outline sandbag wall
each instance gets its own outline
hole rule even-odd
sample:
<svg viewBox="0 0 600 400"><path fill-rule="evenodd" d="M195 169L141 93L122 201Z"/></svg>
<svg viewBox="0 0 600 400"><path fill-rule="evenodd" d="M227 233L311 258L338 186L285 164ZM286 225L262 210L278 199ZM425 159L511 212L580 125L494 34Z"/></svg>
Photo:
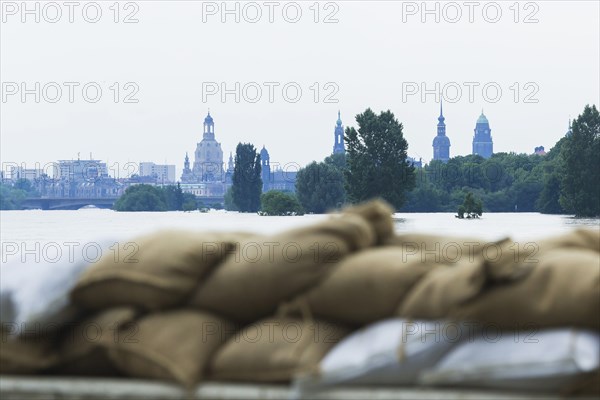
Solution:
<svg viewBox="0 0 600 400"><path fill-rule="evenodd" d="M25 331L16 338L4 331L0 362L0 374L67 374L101 376L121 375L164 380L192 386L204 380L260 382L287 382L301 374L318 373L320 360L342 339L368 325L392 317L420 320L474 321L508 330L572 327L600 331L600 235L596 231L578 230L563 236L531 243L516 243L509 239L491 243L474 238L453 238L424 235L394 235L391 209L380 201L350 208L323 222L270 237L242 233L195 233L170 231L131 240L137 247L133 258L108 255L84 272L69 296L79 312L78 320L30 336Z"/></svg>

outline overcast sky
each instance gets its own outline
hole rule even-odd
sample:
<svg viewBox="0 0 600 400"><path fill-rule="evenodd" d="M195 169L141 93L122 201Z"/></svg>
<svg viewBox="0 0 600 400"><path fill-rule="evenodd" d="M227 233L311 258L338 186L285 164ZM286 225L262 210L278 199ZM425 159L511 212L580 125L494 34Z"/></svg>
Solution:
<svg viewBox="0 0 600 400"><path fill-rule="evenodd" d="M97 3L102 14L95 24L97 6L81 2L71 10L73 22L69 22L69 7L57 1L58 8L39 3L39 23L35 14L24 14L20 2L2 2L0 69L2 85L0 161L4 162L45 163L60 159L89 158L90 154L111 164L143 161L176 164L179 177L186 151L191 154L202 137L202 123L209 107L215 122L215 133L227 157L239 141L268 146L272 162L306 164L331 154L338 108L345 126L355 125L354 116L369 107L377 112L390 109L403 124L411 156L430 161L440 106L434 93L438 84L447 96L444 108L452 156L470 154L474 125L483 108L491 124L495 152L508 151L530 153L540 144L548 149L566 132L569 117L576 117L587 103L598 103L600 96L600 10L598 1L549 1L527 2L479 2L471 8L461 1L452 4L428 2L431 11L438 7L439 15L422 13L421 2L340 1L327 3L297 2L302 13L296 23L298 6L285 2L238 4L239 15L222 13L221 2L179 1L144 1L121 3L117 13L112 1ZM36 104L36 82L40 83L40 102ZM231 92L221 99L222 84ZM33 91L22 99L22 88ZM81 90L87 84L87 99ZM57 100L57 86L63 92ZM422 99L423 88L430 92Z"/></svg>

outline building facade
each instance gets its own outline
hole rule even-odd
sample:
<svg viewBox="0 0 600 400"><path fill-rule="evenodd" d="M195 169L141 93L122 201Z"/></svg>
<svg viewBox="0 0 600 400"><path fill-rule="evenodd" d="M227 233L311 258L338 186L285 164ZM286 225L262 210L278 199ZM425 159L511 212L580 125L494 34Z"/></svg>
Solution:
<svg viewBox="0 0 600 400"><path fill-rule="evenodd" d="M9 166L8 170L9 174L10 180L15 181L21 179L25 179L29 181L33 181L41 179L45 172L41 169L35 168L31 169L25 168L21 166Z"/></svg>
<svg viewBox="0 0 600 400"><path fill-rule="evenodd" d="M271 190L275 190L287 192L295 192L295 185L297 173L297 170L291 171L285 170L279 167L275 168L272 168L270 160L270 156L264 145L260 152L261 162L261 177L263 184L263 193Z"/></svg>
<svg viewBox="0 0 600 400"><path fill-rule="evenodd" d="M433 160L439 160L443 162L447 162L450 158L450 146L451 146L449 138L446 135L446 128L445 119L443 115L442 102L440 102L440 115L438 118L437 130L437 134L433 141Z"/></svg>
<svg viewBox="0 0 600 400"><path fill-rule="evenodd" d="M490 158L493 153L493 142L491 134L491 131L487 117L484 115L483 110L477 121L476 126L474 130L474 135L472 145L472 154L479 155L484 158Z"/></svg>
<svg viewBox="0 0 600 400"><path fill-rule="evenodd" d="M162 165L156 164L152 162L139 162L139 176L144 177L154 177L157 183L174 183L176 180L175 165Z"/></svg>
<svg viewBox="0 0 600 400"><path fill-rule="evenodd" d="M334 130L334 139L333 154L345 154L344 133L344 128L342 124L341 118L340 111L338 111L338 118L336 122L336 126Z"/></svg>

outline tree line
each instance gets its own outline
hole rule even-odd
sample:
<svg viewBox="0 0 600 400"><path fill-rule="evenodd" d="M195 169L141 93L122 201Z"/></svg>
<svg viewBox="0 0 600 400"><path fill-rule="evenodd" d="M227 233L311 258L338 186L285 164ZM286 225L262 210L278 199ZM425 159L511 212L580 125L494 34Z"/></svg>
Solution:
<svg viewBox="0 0 600 400"><path fill-rule="evenodd" d="M296 184L297 196L306 211L316 213L339 207L342 203L362 201L377 197L384 198L400 212L454 212L460 210L469 194L482 203L475 206L475 214L485 211L494 212L535 212L559 214L574 214L581 217L600 216L600 116L596 107L588 105L572 125L570 133L559 140L546 155L506 153L497 153L487 160L477 155L457 156L447 162L433 161L422 168L414 168L407 161L407 144L403 137L402 126L389 111L376 115L369 109L356 117L358 128L348 127L345 133L347 155L334 155L319 163L314 162L298 172Z"/></svg>
<svg viewBox="0 0 600 400"><path fill-rule="evenodd" d="M163 187L144 184L139 184L128 187L125 192L115 203L113 207L115 211L189 211L196 210L203 205L197 202L196 196L190 193L184 193L179 184L175 185L161 186Z"/></svg>

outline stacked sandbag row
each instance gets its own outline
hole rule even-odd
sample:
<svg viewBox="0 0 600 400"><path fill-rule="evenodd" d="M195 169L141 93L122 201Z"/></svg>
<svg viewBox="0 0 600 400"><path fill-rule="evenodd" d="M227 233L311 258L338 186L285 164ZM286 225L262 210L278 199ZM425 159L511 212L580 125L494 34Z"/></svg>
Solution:
<svg viewBox="0 0 600 400"><path fill-rule="evenodd" d="M49 341L41 340L38 350L43 364L20 366L0 356L0 371L30 372L75 370L88 371L101 364L102 373L175 381L189 386L207 379L259 382L287 382L296 376L319 376L339 361L320 362L327 353L337 354L345 337L389 318L402 318L407 322L441 320L491 324L501 330L513 330L572 327L599 331L600 297L600 234L585 230L534 243L514 243L508 239L489 243L474 239L412 234L394 235L390 208L379 201L352 208L321 223L272 236L241 234L210 234L190 236L187 232L169 232L138 239L135 255L122 260L107 257L86 271L70 294L74 303L92 317L78 329L86 331L89 324L105 328L106 335L95 341L66 339L60 331ZM434 382L436 374L422 380L417 372L434 366L455 345L427 348L423 359L392 371L404 377L387 382L407 384ZM378 353L376 362L409 358L412 347L401 346L384 357ZM359 348L387 341L365 336L363 340L353 341L346 348Z"/></svg>
<svg viewBox="0 0 600 400"><path fill-rule="evenodd" d="M315 366L331 347L348 332L347 328L330 323L275 315L279 305L312 287L336 265L353 253L381 244L393 234L390 207L377 203L350 208L340 215L314 225L272 236L214 233L201 234L173 231L142 237L132 241L136 251L123 252L123 258L111 253L83 273L70 295L74 304L90 317L76 322L70 328L41 334L21 335L7 343L8 350L0 355L0 373L84 373L89 366L95 375L123 374L129 376L174 381L190 386L204 379L208 374L221 379L289 381L298 371ZM17 354L29 346L42 357L32 357L40 362L31 362ZM262 361L265 369L253 375L247 372ZM254 332L265 324L273 331Z"/></svg>

